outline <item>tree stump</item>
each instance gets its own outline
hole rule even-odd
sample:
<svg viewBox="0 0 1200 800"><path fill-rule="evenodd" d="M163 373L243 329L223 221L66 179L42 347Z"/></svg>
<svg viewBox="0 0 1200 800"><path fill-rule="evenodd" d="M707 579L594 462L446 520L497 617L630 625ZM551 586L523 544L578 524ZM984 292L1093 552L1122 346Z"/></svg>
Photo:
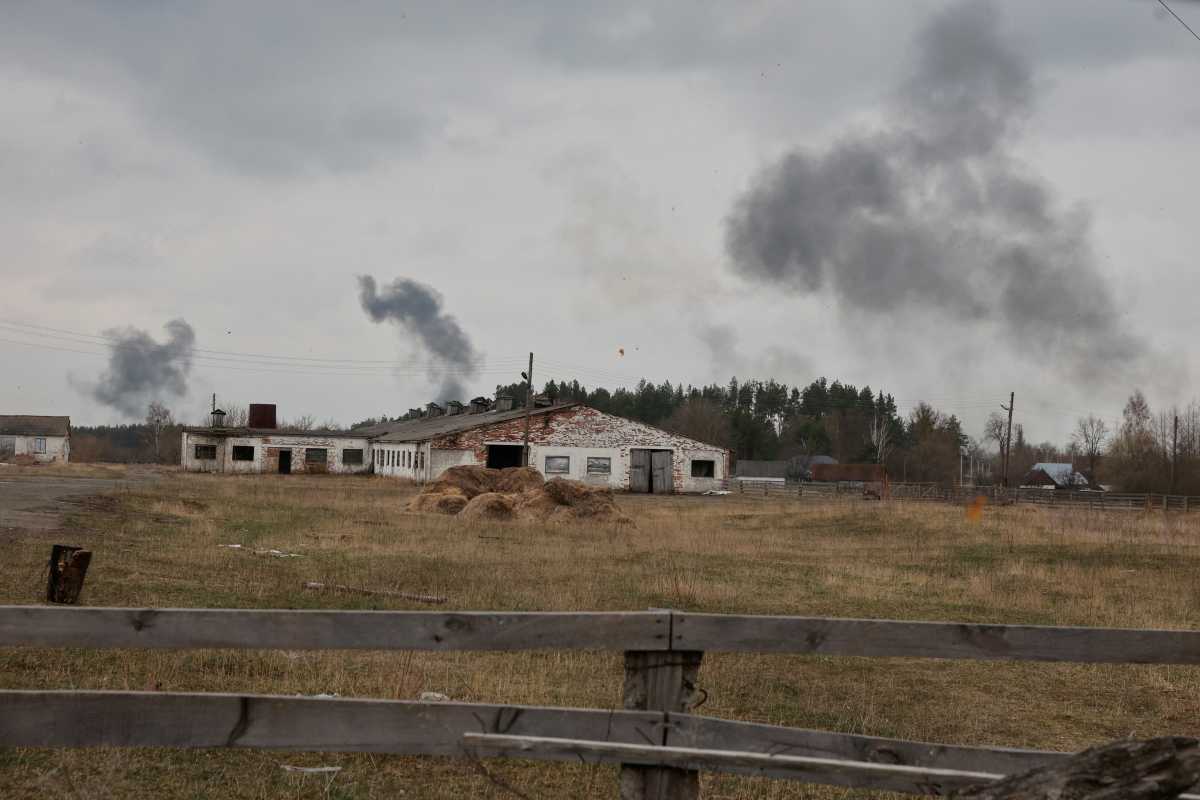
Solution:
<svg viewBox="0 0 1200 800"><path fill-rule="evenodd" d="M47 602L65 604L75 604L81 592L92 553L76 546L53 545L50 558L46 597Z"/></svg>

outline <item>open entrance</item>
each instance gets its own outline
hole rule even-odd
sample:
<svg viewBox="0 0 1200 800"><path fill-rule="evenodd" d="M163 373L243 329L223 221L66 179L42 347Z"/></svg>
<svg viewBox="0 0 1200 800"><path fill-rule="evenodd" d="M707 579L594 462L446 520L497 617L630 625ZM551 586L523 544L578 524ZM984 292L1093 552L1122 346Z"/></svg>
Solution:
<svg viewBox="0 0 1200 800"><path fill-rule="evenodd" d="M522 466L523 445L488 445L486 467L499 469Z"/></svg>
<svg viewBox="0 0 1200 800"><path fill-rule="evenodd" d="M630 449L630 491L645 493L673 493L672 450L642 449Z"/></svg>
<svg viewBox="0 0 1200 800"><path fill-rule="evenodd" d="M292 454L291 450L284 449L279 451L279 474L291 474L292 458Z"/></svg>

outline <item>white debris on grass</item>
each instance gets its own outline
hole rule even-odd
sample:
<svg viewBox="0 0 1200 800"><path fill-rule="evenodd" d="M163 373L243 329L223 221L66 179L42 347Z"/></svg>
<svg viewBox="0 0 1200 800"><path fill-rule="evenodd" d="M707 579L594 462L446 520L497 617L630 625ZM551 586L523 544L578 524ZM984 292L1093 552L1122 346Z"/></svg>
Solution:
<svg viewBox="0 0 1200 800"><path fill-rule="evenodd" d="M420 693L418 700L422 702L449 702L450 698L447 695L436 692L424 691Z"/></svg>

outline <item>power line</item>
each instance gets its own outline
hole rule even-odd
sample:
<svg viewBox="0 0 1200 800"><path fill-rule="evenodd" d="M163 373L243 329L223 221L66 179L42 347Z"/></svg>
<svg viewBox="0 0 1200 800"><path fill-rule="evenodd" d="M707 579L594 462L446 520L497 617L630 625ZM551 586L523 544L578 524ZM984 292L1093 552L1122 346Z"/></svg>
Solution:
<svg viewBox="0 0 1200 800"><path fill-rule="evenodd" d="M1158 0L1159 4L1165 9L1195 38L1200 42L1200 35L1187 24L1174 10L1170 8L1164 0Z"/></svg>
<svg viewBox="0 0 1200 800"><path fill-rule="evenodd" d="M385 365L395 363L390 359L378 359L370 360L338 358L304 357L297 356L215 350L200 348L193 348L193 352L197 353L246 358L260 358L290 361L305 361L341 364ZM29 335L36 335L31 331L37 331L37 335L59 334L86 340L80 343L118 344L122 340L118 337L91 334L41 325L0 320L0 326ZM523 360L517 359L496 360L479 358L467 364L518 365L523 364ZM24 332L25 328L32 330Z"/></svg>

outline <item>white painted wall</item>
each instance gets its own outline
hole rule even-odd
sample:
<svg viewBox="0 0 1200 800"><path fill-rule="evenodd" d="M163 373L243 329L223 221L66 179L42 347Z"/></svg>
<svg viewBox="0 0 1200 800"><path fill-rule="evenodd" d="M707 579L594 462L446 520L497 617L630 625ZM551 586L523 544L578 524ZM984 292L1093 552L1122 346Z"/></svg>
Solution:
<svg viewBox="0 0 1200 800"><path fill-rule="evenodd" d="M55 436L33 436L17 435L12 437L14 441L14 455L27 455L42 463L51 463L55 462L69 463L70 449L69 437Z"/></svg>
<svg viewBox="0 0 1200 800"><path fill-rule="evenodd" d="M419 445L405 443L397 443L375 442L371 450L375 474L421 480L427 469L424 451Z"/></svg>
<svg viewBox="0 0 1200 800"><path fill-rule="evenodd" d="M291 450L292 456L291 472L299 474L321 471L336 474L364 473L371 470L371 444L368 439L359 437L324 436L317 432L307 433L282 433L269 435L215 436L185 431L182 435L182 465L187 471L237 473L274 473L278 471L277 450ZM327 461L324 471L305 464L305 452L309 447L327 450ZM252 461L233 460L233 446L253 447L254 451ZM212 445L216 447L216 459L200 459L196 457L196 445ZM363 459L361 464L345 464L345 451L349 449L362 450Z"/></svg>

